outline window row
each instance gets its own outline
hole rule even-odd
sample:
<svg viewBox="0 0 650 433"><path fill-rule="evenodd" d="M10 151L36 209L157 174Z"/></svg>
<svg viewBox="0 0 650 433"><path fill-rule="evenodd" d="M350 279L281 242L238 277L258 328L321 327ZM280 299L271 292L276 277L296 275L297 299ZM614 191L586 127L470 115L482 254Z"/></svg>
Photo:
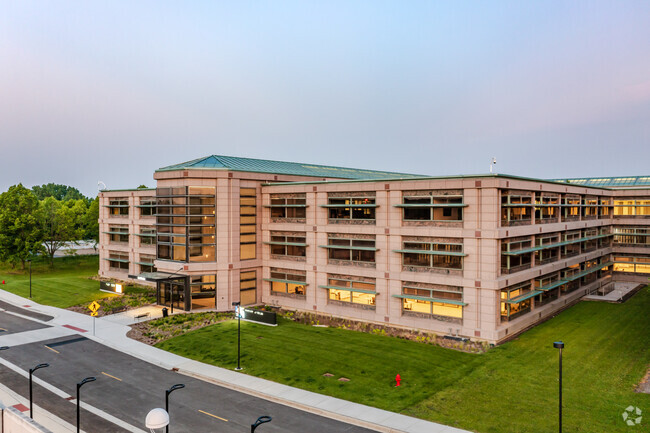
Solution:
<svg viewBox="0 0 650 433"><path fill-rule="evenodd" d="M462 287L423 284L419 283L403 282L401 294L392 296L401 302L403 314L427 315L451 321L455 319L462 320L464 303ZM329 274L326 286L322 285L318 288L327 290L327 298L329 303L354 306L370 309L375 309L377 293L375 279L343 275L335 275ZM269 282L271 295L286 295L304 298L307 291L306 275L303 271L275 268L271 268L270 277L264 280Z"/></svg>
<svg viewBox="0 0 650 433"><path fill-rule="evenodd" d="M403 215L403 221L410 222L424 221L439 222L461 222L463 218L463 208L467 206L463 201L462 191L404 191L401 203L394 206L402 209ZM329 222L374 222L376 218L376 197L370 193L351 193L347 194L335 193L329 193L327 204L320 205L327 210ZM272 194L270 200L271 219L275 221L290 220L296 222L305 222L307 206L305 194Z"/></svg>
<svg viewBox="0 0 650 433"><path fill-rule="evenodd" d="M582 196L570 194L536 193L525 191L503 190L501 194L501 220L502 226L514 226L532 224L533 220L538 224L604 218L610 218L612 214L612 199L592 196Z"/></svg>
<svg viewBox="0 0 650 433"><path fill-rule="evenodd" d="M611 246L613 235L608 227L594 228L564 232L559 232L540 235L505 239L501 241L501 274L512 274L536 266L553 262Z"/></svg>
<svg viewBox="0 0 650 433"><path fill-rule="evenodd" d="M534 305L540 306L555 300L564 294L572 292L581 287L611 275L614 263L606 256L599 259L591 260L565 268L564 270L541 276L532 280L520 283L502 290L500 294L500 313L502 322L512 320L531 311Z"/></svg>
<svg viewBox="0 0 650 433"><path fill-rule="evenodd" d="M650 247L650 227L639 227L621 226L619 227L614 227L614 244L621 246L642 247Z"/></svg>
<svg viewBox="0 0 650 433"><path fill-rule="evenodd" d="M402 255L403 270L426 269L463 269L463 259L466 255L463 251L463 244L458 239L440 240L433 240L425 238L420 238L413 240L406 238L402 244L402 249L392 251ZM329 264L368 264L373 265L376 261L376 254L378 250L374 238L357 238L353 235L339 234L329 234L327 245L320 245L319 247L327 250ZM270 241L265 243L269 245L272 258L283 258L302 259L306 256L307 246L305 232L271 232Z"/></svg>

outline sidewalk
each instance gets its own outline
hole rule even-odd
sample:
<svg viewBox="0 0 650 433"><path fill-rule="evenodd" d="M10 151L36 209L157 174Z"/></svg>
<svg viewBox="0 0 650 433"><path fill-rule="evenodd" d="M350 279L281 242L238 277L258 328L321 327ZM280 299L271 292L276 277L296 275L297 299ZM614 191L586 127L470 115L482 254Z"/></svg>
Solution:
<svg viewBox="0 0 650 433"><path fill-rule="evenodd" d="M138 322L137 316L143 312L134 310L118 315L96 318L62 309L41 305L0 289L0 300L41 313L53 316L52 321L44 322L56 328L55 333L76 333L132 356L167 369L177 369L179 373L187 375L228 388L341 421L387 433L469 433L463 430L319 394L291 387L230 370L198 362L164 351L129 338L125 335L130 329L129 324ZM151 318L160 317L160 307L145 307ZM12 336L0 337L0 345L11 345L3 340ZM12 344L24 344L28 341L17 341L14 337Z"/></svg>

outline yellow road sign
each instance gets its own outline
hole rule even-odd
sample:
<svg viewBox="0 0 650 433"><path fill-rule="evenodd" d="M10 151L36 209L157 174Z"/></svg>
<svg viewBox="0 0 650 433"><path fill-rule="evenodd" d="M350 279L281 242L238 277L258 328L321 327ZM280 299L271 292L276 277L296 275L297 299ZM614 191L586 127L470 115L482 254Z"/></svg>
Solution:
<svg viewBox="0 0 650 433"><path fill-rule="evenodd" d="M91 311L91 316L97 316L98 313L97 312L100 307L100 304L95 301L93 301L88 307Z"/></svg>

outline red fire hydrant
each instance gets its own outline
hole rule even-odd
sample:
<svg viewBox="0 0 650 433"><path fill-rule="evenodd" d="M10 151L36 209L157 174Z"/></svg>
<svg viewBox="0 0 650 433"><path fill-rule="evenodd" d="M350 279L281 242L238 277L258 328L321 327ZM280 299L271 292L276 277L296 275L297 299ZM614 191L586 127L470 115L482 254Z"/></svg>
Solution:
<svg viewBox="0 0 650 433"><path fill-rule="evenodd" d="M396 385L394 386L398 387L400 386L401 378L401 377L398 373L395 378L396 381Z"/></svg>

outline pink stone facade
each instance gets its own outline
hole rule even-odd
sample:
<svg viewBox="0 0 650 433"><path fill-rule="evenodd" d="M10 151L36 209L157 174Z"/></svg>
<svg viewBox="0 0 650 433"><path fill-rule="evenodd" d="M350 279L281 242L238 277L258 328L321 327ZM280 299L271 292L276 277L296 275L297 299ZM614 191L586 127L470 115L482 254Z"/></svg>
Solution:
<svg viewBox="0 0 650 433"><path fill-rule="evenodd" d="M227 310L247 292L257 303L317 313L498 343L557 313L594 290L604 289L616 280L646 282L650 272L650 247L644 234L650 229L650 189L620 190L592 188L504 176L426 178L415 180L345 181L263 173L195 169L155 173L158 188L186 186L215 188L215 261L194 262L155 259L156 271L188 277L215 276L216 297L198 302L200 295L185 291L186 309L205 307ZM137 206L141 199L155 196L156 190L108 191L100 193L101 276L123 279L142 273L141 256L156 256L155 245L143 245L135 234L156 224L154 216L141 216ZM243 232L241 188L255 189L255 258L241 260ZM115 211L118 198L128 201L128 216ZM114 231L126 225L130 234L125 244ZM120 263L109 258L128 256L128 269L112 266ZM254 283L243 283L241 275L255 270ZM351 290L341 290L348 283Z"/></svg>

